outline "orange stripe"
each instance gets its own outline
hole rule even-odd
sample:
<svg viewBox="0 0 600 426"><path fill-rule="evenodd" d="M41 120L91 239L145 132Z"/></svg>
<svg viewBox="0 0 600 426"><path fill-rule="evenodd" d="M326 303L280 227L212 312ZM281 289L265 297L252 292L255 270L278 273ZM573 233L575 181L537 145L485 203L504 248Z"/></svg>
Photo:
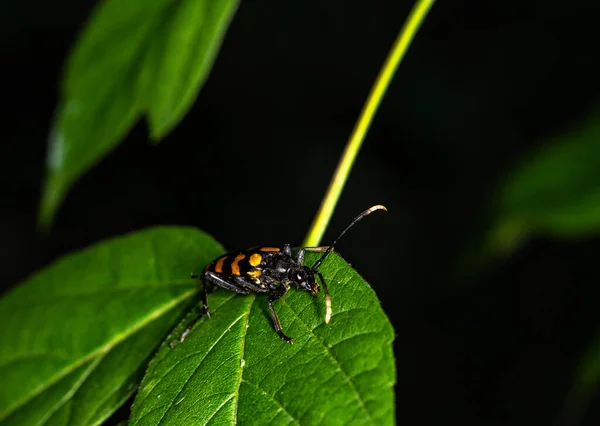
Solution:
<svg viewBox="0 0 600 426"><path fill-rule="evenodd" d="M231 264L231 270L233 275L240 275L240 268L238 262L243 259L247 256L245 254L241 253L237 255L234 260Z"/></svg>
<svg viewBox="0 0 600 426"><path fill-rule="evenodd" d="M281 250L280 248L276 247L260 247L259 250L265 252L280 252Z"/></svg>
<svg viewBox="0 0 600 426"><path fill-rule="evenodd" d="M220 273L224 272L223 271L223 264L227 256L223 256L217 260L215 266L215 272Z"/></svg>

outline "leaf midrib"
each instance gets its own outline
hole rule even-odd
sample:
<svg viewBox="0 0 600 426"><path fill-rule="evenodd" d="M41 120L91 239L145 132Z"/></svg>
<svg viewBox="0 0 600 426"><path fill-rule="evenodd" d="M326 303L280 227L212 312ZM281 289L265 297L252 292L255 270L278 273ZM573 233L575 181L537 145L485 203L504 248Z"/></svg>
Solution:
<svg viewBox="0 0 600 426"><path fill-rule="evenodd" d="M252 299L248 307L246 317L246 322L242 330L243 335L241 347L240 352L240 358L239 362L240 368L240 372L237 385L234 394L235 398L234 403L235 404L234 411L234 415L233 424L237 424L238 413L239 403L239 392L241 384L243 377L244 367L241 362L244 361L245 348L248 331L249 320L252 308L256 297L252 297Z"/></svg>
<svg viewBox="0 0 600 426"><path fill-rule="evenodd" d="M16 401L3 412L0 412L0 419L4 418L53 385L61 379L75 370L86 362L100 355L104 356L118 344L153 321L166 313L185 300L189 299L196 291L196 289L192 289L162 306L162 309L158 309L147 316L135 326L133 326L126 331L119 334L115 334L115 338L108 343L67 366L56 375L20 400Z"/></svg>
<svg viewBox="0 0 600 426"><path fill-rule="evenodd" d="M233 326L239 322L247 313L243 313L230 324L228 328L225 328L221 334L206 352L198 364L194 371L187 379L173 400L174 403L178 399L180 395L184 390L190 381L198 371L203 360L210 354L217 344L218 344L231 328ZM144 399L147 398L158 383L174 368L178 365L185 359L198 354L198 352L187 355L172 366L167 373L164 374L161 379L157 381L155 385L146 395ZM171 404L165 411L159 420L157 426L161 424L165 418L168 413L172 408L176 404ZM142 404L144 400L141 401Z"/></svg>
<svg viewBox="0 0 600 426"><path fill-rule="evenodd" d="M143 403L149 396L157 385L182 361L190 357L198 354L198 352L194 352L196 353L189 354L180 360L179 360L168 369L154 384L146 393L143 398L138 404L139 405L143 404ZM230 297L227 299L220 305L212 310L213 314L215 314L227 303L233 298L233 292ZM186 318L184 318L180 324L185 322ZM171 338L171 334L167 338L169 341ZM161 359L157 364L158 366L162 361ZM142 416L142 418L146 416L149 412ZM162 345L167 344L164 341ZM152 361L156 363L156 360Z"/></svg>
<svg viewBox="0 0 600 426"><path fill-rule="evenodd" d="M107 295L137 290L141 290L145 289L142 283L139 288L133 287L114 288L107 292L100 292L73 294L68 294L67 297L51 298L44 301L35 301L31 302L27 301L27 308L32 311L32 306L36 306L36 302L40 304L46 305L50 303L56 303L60 301L85 298L90 297L97 297L100 295ZM4 367L8 364L21 361L28 358L37 357L41 357L46 355L67 360L73 358L67 354L62 354L54 351L40 352L21 352L13 350L9 355L14 355L11 357L4 358L0 357L0 367ZM188 281L181 281L177 280L167 282L164 286L148 287L150 288L167 289L173 287L190 287L194 286ZM10 306L19 306L19 304L13 304ZM189 291L196 292L195 288Z"/></svg>
<svg viewBox="0 0 600 426"><path fill-rule="evenodd" d="M42 425L46 424L51 417L70 399L71 399L97 367L102 361L107 354L103 354L95 359L93 361L88 368L81 377L72 387L55 405L52 409L47 412L45 418L42 419L39 424Z"/></svg>
<svg viewBox="0 0 600 426"><path fill-rule="evenodd" d="M68 300L88 297L95 297L129 292L132 291L138 291L146 289L166 289L174 287L191 287L195 285L189 280L158 281L146 283L142 282L122 287L114 287L109 289L89 292L73 293L59 293L42 300L28 299L24 305L19 304L7 299L10 306L29 306L42 303L46 305L50 302L54 302L64 300Z"/></svg>

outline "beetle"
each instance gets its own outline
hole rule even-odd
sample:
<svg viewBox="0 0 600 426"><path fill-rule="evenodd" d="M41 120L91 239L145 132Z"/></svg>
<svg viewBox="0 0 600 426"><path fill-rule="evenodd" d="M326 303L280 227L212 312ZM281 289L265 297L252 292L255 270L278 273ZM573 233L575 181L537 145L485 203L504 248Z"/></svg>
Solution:
<svg viewBox="0 0 600 426"><path fill-rule="evenodd" d="M187 335L201 317L205 315L211 317L207 299L207 288L211 285L242 294L261 293L269 294L268 304L275 330L283 341L293 344L293 339L287 336L283 331L277 314L272 303L287 293L292 286L308 292L315 298L321 289L316 277L319 277L325 296L326 312L324 322L329 323L332 311L331 306L331 301L324 278L318 269L326 258L333 250L335 245L348 230L364 217L377 210L387 211L387 207L380 205L375 205L356 216L329 246L315 247L300 247L295 259L292 255L292 247L287 243L283 248L277 247L259 246L224 254L207 265L201 275L192 274L191 278L202 280L202 299L203 315L197 315L180 336L179 341L183 342ZM324 252L311 268L303 265L306 251Z"/></svg>

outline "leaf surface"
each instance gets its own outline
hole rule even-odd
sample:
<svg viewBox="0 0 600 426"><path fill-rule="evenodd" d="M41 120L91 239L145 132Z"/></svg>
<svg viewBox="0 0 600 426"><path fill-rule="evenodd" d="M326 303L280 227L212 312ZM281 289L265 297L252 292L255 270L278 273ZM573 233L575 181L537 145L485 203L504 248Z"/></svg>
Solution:
<svg viewBox="0 0 600 426"><path fill-rule="evenodd" d="M160 227L109 240L63 258L28 279L0 300L0 376L3 384L0 388L0 423L8 425L34 425L49 424L82 425L100 424L134 392L157 345L174 326L196 292L197 283L188 278L191 271L197 271L223 251L213 239L200 231L190 228Z"/></svg>

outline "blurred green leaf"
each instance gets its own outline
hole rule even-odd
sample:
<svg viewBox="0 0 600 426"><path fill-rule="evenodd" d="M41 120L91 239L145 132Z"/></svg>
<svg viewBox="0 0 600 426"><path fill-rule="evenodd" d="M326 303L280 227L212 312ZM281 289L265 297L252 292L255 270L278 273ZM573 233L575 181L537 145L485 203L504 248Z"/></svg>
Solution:
<svg viewBox="0 0 600 426"><path fill-rule="evenodd" d="M600 233L600 114L593 114L587 121L555 138L527 158L511 172L498 194L494 204L496 223L489 235L488 244L489 251L501 254L511 252L528 235L535 234L563 238L577 237Z"/></svg>
<svg viewBox="0 0 600 426"><path fill-rule="evenodd" d="M62 89L62 98L50 133L46 181L40 209L40 224L48 226L71 185L84 173L105 155L118 145L140 117L147 114L153 140L160 140L178 123L194 101L211 68L225 33L238 5L238 0L149 0L141 2L137 0L107 0L100 3L81 35L67 64Z"/></svg>
<svg viewBox="0 0 600 426"><path fill-rule="evenodd" d="M274 303L286 333L296 340L293 345L283 342L274 331L265 295L235 295L231 292L217 291L208 298L213 318L202 318L184 342L171 349L168 344L163 345L149 367L135 400L130 421L130 426L145 425L265 424L392 425L395 417L393 389L395 381L395 368L392 347L394 332L372 289L343 259L333 255L320 267L332 296L333 316L329 324L324 323L324 302L322 294L316 300L306 292L291 290L287 297ZM314 253L307 255L307 263L312 264L319 256Z"/></svg>
<svg viewBox="0 0 600 426"><path fill-rule="evenodd" d="M154 42L147 52L141 73L145 78L140 95L148 109L148 115L152 139L159 140L173 129L194 101L212 66L226 30L238 4L238 0L186 0L179 3L157 31Z"/></svg>
<svg viewBox="0 0 600 426"><path fill-rule="evenodd" d="M65 257L31 277L0 300L0 375L2 382L0 389L0 422L4 425L88 425L99 424L117 409L134 392L157 345L174 326L196 291L196 283L188 278L190 272L197 271L224 250L212 239L198 230L188 228L160 227L110 240Z"/></svg>
<svg viewBox="0 0 600 426"><path fill-rule="evenodd" d="M600 385L600 335L598 335L581 360L576 371L573 384L564 402L557 424L573 426L581 423L583 419L588 406L592 399L598 392Z"/></svg>

